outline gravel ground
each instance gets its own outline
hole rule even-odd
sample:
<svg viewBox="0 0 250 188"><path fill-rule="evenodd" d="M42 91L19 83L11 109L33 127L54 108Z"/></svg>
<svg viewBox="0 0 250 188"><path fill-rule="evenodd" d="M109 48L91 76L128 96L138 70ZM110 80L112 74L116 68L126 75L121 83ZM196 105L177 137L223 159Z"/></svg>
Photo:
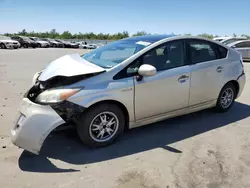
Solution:
<svg viewBox="0 0 250 188"><path fill-rule="evenodd" d="M245 63L245 69L247 76L247 82L244 92L230 111L223 114L217 114L208 110L176 118L151 125L127 131L118 142L111 146L99 149L89 149L81 144L74 130L57 132L49 136L39 156L32 155L12 145L9 136L9 131L15 120L20 100L25 91L29 88L33 74L43 68L52 60L65 54L74 53L84 53L84 50L59 49L20 49L18 50L0 50L0 180L0 188L7 188L73 188L91 187L114 188L203 188L250 188L250 182L250 87L248 83L250 78L250 63Z"/></svg>

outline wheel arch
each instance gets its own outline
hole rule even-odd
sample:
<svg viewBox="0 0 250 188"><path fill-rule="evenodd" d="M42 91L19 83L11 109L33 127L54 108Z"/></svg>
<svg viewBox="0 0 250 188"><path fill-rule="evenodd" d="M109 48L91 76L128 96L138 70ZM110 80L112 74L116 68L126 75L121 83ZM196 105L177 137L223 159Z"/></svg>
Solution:
<svg viewBox="0 0 250 188"><path fill-rule="evenodd" d="M232 80L228 81L226 84L225 83L223 87L228 84L231 83L233 84L236 90L236 92L235 99L238 95L240 87L238 82L235 80Z"/></svg>
<svg viewBox="0 0 250 188"><path fill-rule="evenodd" d="M86 109L84 113L85 113L96 106L102 104L114 104L118 106L122 111L124 115L125 119L125 129L128 129L129 127L129 114L128 110L124 104L116 100L106 99L108 100L105 100L99 101L93 104L92 104L87 108Z"/></svg>

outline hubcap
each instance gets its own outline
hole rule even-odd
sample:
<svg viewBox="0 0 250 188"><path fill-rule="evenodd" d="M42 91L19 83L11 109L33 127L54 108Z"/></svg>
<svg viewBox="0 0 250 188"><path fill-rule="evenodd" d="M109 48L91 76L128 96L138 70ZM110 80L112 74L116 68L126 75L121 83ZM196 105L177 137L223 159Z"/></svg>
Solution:
<svg viewBox="0 0 250 188"><path fill-rule="evenodd" d="M233 101L234 97L234 93L232 89L231 88L227 88L227 90L226 88L222 94L221 99L221 104L223 108L228 108L231 104Z"/></svg>
<svg viewBox="0 0 250 188"><path fill-rule="evenodd" d="M94 117L90 125L89 130L90 135L92 139L98 142L105 142L111 139L116 133L118 129L119 123L119 121L117 117L114 113L110 112L103 112Z"/></svg>

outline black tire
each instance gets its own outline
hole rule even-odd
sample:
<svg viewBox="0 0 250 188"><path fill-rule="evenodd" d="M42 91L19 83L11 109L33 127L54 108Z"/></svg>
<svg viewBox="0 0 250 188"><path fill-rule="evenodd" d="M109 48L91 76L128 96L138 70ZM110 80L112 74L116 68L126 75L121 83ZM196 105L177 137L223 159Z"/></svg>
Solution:
<svg viewBox="0 0 250 188"><path fill-rule="evenodd" d="M52 47L56 48L58 46L55 44L53 44Z"/></svg>
<svg viewBox="0 0 250 188"><path fill-rule="evenodd" d="M6 49L6 47L4 43L1 43L0 46L1 49Z"/></svg>
<svg viewBox="0 0 250 188"><path fill-rule="evenodd" d="M23 48L28 48L28 44L23 44Z"/></svg>
<svg viewBox="0 0 250 188"><path fill-rule="evenodd" d="M121 135L124 129L125 125L125 119L124 115L122 111L118 106L114 104L104 103L105 104L100 104L93 107L88 110L80 119L81 120L77 122L77 131L80 138L83 143L88 146L92 148L103 147L112 144L119 135ZM99 141L99 142L93 139L93 133L89 133L92 131L90 130L91 122L100 114L104 112L109 112L115 114L118 120L118 124L116 124L117 128L113 135L109 140L105 141ZM105 131L105 134L107 134L107 131Z"/></svg>
<svg viewBox="0 0 250 188"><path fill-rule="evenodd" d="M237 94L236 89L233 83L227 83L222 89L217 100L217 103L215 108L217 112L225 112L229 110L233 105L236 97L237 97ZM233 94L231 103L225 106L222 101L223 101L222 97L223 97L226 90L232 91Z"/></svg>
<svg viewBox="0 0 250 188"><path fill-rule="evenodd" d="M18 49L18 47L14 47L14 49Z"/></svg>
<svg viewBox="0 0 250 188"><path fill-rule="evenodd" d="M41 44L38 44L37 47L40 48L42 47Z"/></svg>

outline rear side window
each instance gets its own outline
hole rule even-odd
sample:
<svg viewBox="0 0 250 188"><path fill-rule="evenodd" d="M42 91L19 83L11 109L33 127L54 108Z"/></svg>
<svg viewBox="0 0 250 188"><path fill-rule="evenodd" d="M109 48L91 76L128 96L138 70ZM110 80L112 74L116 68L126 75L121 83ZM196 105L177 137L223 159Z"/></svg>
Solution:
<svg viewBox="0 0 250 188"><path fill-rule="evenodd" d="M215 60L217 58L216 56L216 52L213 48L213 45L205 41L199 40L193 40L189 42L189 55L191 59L191 62L195 64L195 63L199 63L209 61Z"/></svg>
<svg viewBox="0 0 250 188"><path fill-rule="evenodd" d="M249 48L250 46L250 41L244 41L246 42L241 42L235 45L236 48Z"/></svg>
<svg viewBox="0 0 250 188"><path fill-rule="evenodd" d="M216 47L218 55L217 59L222 59L227 57L228 50L227 49L223 47L218 45L219 46L215 45L218 47Z"/></svg>
<svg viewBox="0 0 250 188"><path fill-rule="evenodd" d="M221 46L207 41L199 40L192 40L188 42L189 48L189 57L192 63L194 64L199 63L216 60L217 59L221 59L226 58L228 51L227 49Z"/></svg>

